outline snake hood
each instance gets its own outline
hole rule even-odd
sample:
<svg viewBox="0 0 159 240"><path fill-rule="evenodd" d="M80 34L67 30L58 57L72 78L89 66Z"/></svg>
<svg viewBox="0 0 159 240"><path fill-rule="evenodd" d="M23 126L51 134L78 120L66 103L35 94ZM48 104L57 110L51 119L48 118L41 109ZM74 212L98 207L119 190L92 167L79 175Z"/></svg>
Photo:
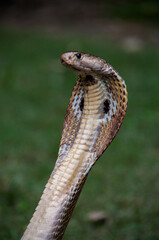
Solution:
<svg viewBox="0 0 159 240"><path fill-rule="evenodd" d="M79 52L66 52L61 57L62 64L76 71L79 76L71 96L68 106L64 122L58 157L54 168L32 218L21 240L61 240L71 216L73 210L88 174L92 167L113 140L121 125L125 115L127 104L127 93L125 81L119 75L106 61L98 57L92 55Z"/></svg>
<svg viewBox="0 0 159 240"><path fill-rule="evenodd" d="M112 72L113 68L104 60L100 58L93 55L88 54L80 52L76 52L76 51L74 52L70 52L64 53L61 57L61 63L66 66L76 71L77 71L78 74L90 74L94 75L99 74L105 74L103 75L109 74Z"/></svg>

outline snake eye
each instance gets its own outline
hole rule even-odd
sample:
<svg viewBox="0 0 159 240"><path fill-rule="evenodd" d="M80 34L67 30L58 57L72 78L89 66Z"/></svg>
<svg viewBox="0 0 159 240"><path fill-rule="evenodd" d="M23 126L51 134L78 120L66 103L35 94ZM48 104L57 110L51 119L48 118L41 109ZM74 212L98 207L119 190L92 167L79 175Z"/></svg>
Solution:
<svg viewBox="0 0 159 240"><path fill-rule="evenodd" d="M76 56L79 60L81 58L81 54L79 53L77 53Z"/></svg>

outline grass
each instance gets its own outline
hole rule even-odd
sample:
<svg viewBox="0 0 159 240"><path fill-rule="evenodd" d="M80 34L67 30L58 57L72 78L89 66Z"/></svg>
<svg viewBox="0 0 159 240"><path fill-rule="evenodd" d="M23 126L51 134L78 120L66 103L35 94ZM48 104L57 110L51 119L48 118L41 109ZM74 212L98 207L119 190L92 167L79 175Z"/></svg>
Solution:
<svg viewBox="0 0 159 240"><path fill-rule="evenodd" d="M76 76L73 72L61 66L59 59L62 53L69 50L78 50L91 53L104 58L115 67L126 81L128 87L129 99L127 114L121 129L113 142L94 167L89 175L64 237L65 240L95 239L120 240L159 240L159 203L158 199L159 193L159 163L158 159L159 153L159 120L159 97L158 93L159 83L158 79L159 73L158 63L159 59L159 50L149 46L144 46L137 52L126 51L119 46L99 38L88 38L80 36L52 36L27 32L12 31L0 29L0 140L0 202L0 240L10 239L15 240L20 238L35 208L56 160L65 112L75 82ZM108 220L105 224L99 226L93 225L87 221L87 214L100 209L105 212Z"/></svg>

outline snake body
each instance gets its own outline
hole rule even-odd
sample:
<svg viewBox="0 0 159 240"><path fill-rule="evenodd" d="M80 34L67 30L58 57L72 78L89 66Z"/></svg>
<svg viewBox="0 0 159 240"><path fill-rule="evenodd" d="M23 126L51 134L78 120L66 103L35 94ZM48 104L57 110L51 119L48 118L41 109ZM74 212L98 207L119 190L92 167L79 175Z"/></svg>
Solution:
<svg viewBox="0 0 159 240"><path fill-rule="evenodd" d="M127 105L127 92L125 82L113 68L104 60L98 57L88 54L77 52L70 52L62 54L61 58L62 64L76 71L79 77L73 91L67 110L64 122L62 136L57 160L53 171L50 177L43 193L41 199L29 224L21 240L61 240L70 218L75 205L88 174L90 170L97 160L109 145L118 131L124 118Z"/></svg>

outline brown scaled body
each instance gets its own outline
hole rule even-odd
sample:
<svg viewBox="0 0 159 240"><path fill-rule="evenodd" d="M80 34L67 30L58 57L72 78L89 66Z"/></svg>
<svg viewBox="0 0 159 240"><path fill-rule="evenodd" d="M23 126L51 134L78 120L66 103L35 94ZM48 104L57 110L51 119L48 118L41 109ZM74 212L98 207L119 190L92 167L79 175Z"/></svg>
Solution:
<svg viewBox="0 0 159 240"><path fill-rule="evenodd" d="M61 55L61 60L62 64L76 71L79 76L78 80L74 88L66 113L57 161L43 193L41 199L29 224L21 240L61 240L70 218L73 210L82 188L89 172L97 160L109 145L118 131L125 115L127 104L127 92L125 82L119 75L107 62L100 58L88 54L76 52L69 52Z"/></svg>

